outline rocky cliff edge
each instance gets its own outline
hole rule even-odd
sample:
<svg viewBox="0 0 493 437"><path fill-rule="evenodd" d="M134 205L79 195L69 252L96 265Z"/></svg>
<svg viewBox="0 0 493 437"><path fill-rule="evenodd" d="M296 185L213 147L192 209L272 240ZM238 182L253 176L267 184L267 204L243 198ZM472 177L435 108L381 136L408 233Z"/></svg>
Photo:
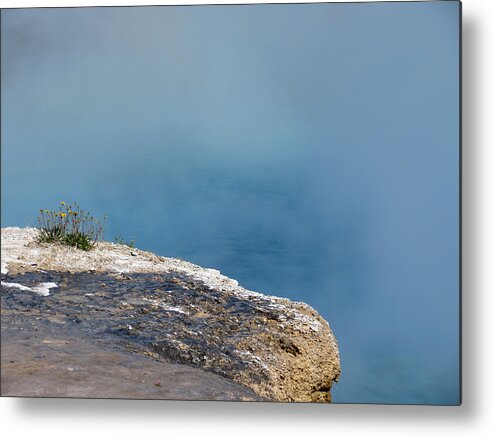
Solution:
<svg viewBox="0 0 493 437"><path fill-rule="evenodd" d="M327 322L307 304L243 289L235 280L222 275L217 270L204 268L179 259L164 257L122 245L101 241L90 253L54 244L40 244L35 241L36 230L31 228L1 228L2 304L2 351L17 338L15 333L30 336L29 329L38 332L62 330L79 332L85 343L112 344L136 357L143 356L204 371L206 375L214 374L252 390L255 396L242 395L237 399L254 400L258 399L291 402L331 402L330 389L341 373L337 342ZM2 386L15 360L2 361ZM32 320L31 328L25 326L23 318ZM49 359L50 350L40 357Z"/></svg>

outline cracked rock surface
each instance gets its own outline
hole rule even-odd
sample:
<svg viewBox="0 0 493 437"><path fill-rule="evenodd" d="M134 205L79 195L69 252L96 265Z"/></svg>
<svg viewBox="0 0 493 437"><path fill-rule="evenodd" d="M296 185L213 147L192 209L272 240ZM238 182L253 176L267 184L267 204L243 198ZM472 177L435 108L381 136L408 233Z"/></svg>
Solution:
<svg viewBox="0 0 493 437"><path fill-rule="evenodd" d="M340 375L339 355L336 340L327 322L312 308L305 304L246 290L216 270L206 269L178 259L160 257L153 254L110 243L100 243L89 253L55 245L40 245L35 242L33 229L3 228L2 233L2 390L10 372L15 372L15 360L35 358L21 356L37 353L37 364L52 360L58 348L42 341L73 342L71 369L77 368L76 357L91 356L91 347L105 348L118 356L116 369L140 369L150 376L157 369L170 369L166 380L150 386L151 394L143 390L142 397L208 399L294 401L307 402L330 402L330 388ZM123 398L139 390L139 377L127 374ZM91 374L111 374L112 360L105 361L92 373L88 361L86 367L88 382ZM4 363L4 351L15 350L18 357ZM43 345L44 351L35 350L30 343ZM67 372L67 385L77 372ZM19 348L19 343L28 348L22 352ZM113 393L108 381L108 393Z"/></svg>

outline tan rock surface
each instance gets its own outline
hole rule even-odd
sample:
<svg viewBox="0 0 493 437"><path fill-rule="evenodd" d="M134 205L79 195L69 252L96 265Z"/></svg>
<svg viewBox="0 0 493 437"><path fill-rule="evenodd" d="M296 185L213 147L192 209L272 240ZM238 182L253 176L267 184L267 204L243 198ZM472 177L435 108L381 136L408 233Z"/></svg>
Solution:
<svg viewBox="0 0 493 437"><path fill-rule="evenodd" d="M124 332L126 342L134 342L136 353L150 353L177 363L187 364L213 372L252 389L259 396L278 401L330 402L330 388L340 375L340 364L337 342L327 322L312 308L305 304L247 290L215 269L208 269L174 258L168 258L120 245L106 242L98 243L92 251L86 252L57 245L35 243L35 229L5 228L1 230L2 244L2 315L6 307L12 315L24 309L23 293L35 295L36 306L29 302L31 312L39 305L55 319L82 313L81 324L88 333ZM49 289L48 295L36 293L41 284L56 283L59 287ZM21 287L13 287L11 283L20 283Z"/></svg>

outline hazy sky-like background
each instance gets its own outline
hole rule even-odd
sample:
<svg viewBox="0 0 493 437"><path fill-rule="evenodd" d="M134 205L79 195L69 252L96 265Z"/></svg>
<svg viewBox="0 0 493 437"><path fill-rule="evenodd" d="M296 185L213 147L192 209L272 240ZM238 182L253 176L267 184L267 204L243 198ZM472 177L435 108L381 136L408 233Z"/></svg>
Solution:
<svg viewBox="0 0 493 437"><path fill-rule="evenodd" d="M35 225L38 208L56 208L60 200L77 201L96 216L108 215L107 239L135 237L138 247L221 270L248 288L308 302L328 320L339 341L343 373L333 392L335 402L431 403L454 404L459 401L459 246L458 234L459 106L459 3L454 1L387 3L4 10L1 16L1 176L2 226Z"/></svg>

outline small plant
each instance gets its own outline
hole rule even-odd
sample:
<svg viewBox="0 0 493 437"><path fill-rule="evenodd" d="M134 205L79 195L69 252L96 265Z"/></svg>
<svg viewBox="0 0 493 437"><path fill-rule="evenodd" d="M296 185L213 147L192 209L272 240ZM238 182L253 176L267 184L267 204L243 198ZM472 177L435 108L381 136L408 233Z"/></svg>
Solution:
<svg viewBox="0 0 493 437"><path fill-rule="evenodd" d="M38 218L38 229L37 242L59 243L87 251L91 250L94 246L96 242L102 240L104 231L104 222L91 216L88 212L81 209L78 204L74 202L73 206L62 201L57 212L46 209L41 209Z"/></svg>
<svg viewBox="0 0 493 437"><path fill-rule="evenodd" d="M134 248L135 246L135 237L131 239L131 240L127 242L119 235L117 235L116 237L115 235L114 242L117 244L125 245L131 248Z"/></svg>

